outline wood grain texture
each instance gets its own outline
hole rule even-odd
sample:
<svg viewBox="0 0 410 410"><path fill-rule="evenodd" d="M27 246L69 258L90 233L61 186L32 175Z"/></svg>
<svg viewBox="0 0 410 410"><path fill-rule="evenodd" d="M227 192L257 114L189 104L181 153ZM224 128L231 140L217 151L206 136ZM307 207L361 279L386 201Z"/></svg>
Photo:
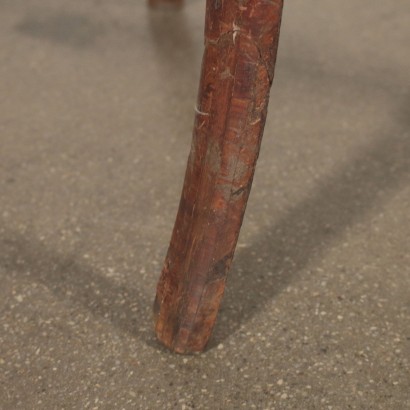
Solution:
<svg viewBox="0 0 410 410"><path fill-rule="evenodd" d="M265 122L277 51L283 0L206 0L205 46L191 151L189 156L182 195L171 241L157 289L154 307L156 335L165 346L178 353L189 353L203 351L210 337L224 291L226 278L233 256L251 187Z"/></svg>

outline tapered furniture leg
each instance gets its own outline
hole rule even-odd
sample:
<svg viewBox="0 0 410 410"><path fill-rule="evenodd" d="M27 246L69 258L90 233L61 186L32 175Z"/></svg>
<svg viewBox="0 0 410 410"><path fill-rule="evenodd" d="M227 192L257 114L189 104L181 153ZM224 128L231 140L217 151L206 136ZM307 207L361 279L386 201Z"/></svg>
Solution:
<svg viewBox="0 0 410 410"><path fill-rule="evenodd" d="M167 347L178 353L189 353L202 351L209 340L224 291L226 275L232 261L252 182L265 122L270 88L273 78L278 42L283 0L206 0L205 47L191 150L188 161L182 195L171 241L157 289L154 305L155 328L158 339Z"/></svg>

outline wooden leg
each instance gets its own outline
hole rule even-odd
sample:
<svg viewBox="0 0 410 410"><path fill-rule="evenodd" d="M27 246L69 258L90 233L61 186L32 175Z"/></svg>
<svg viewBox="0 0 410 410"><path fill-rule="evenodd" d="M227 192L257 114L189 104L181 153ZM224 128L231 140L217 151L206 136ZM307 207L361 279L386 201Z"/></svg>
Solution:
<svg viewBox="0 0 410 410"><path fill-rule="evenodd" d="M248 199L265 123L270 88L273 78L278 42L283 0L206 0L205 46L191 151L189 156L182 195L170 245L158 285L154 307L156 335L165 346L178 353L189 353L203 351L210 337L224 291L227 272L230 267Z"/></svg>

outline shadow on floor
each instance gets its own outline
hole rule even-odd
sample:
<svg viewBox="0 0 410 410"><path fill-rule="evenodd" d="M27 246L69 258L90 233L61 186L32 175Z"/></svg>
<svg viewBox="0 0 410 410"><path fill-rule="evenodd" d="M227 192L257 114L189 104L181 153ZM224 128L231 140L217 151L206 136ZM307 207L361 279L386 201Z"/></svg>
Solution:
<svg viewBox="0 0 410 410"><path fill-rule="evenodd" d="M51 248L33 235L10 230L6 227L0 227L0 266L5 268L6 272L15 273L28 280L32 280L45 286L59 298L83 307L97 317L109 321L120 330L140 339L151 346L158 347L153 338L151 307L154 295L146 295L138 289L126 285L120 286L115 281L111 280L79 258L77 254L62 254ZM164 78L172 75L171 89L175 86L175 76L179 84L185 81L187 89L192 90L192 82L186 82L187 69L192 69L192 75L196 75L192 64L185 64L194 60L195 50L186 22L186 17L182 11L177 13L160 11L149 11L148 15L153 41L163 62ZM105 33L104 27L91 20L85 15L65 13L49 13L27 15L23 21L15 27L17 31L25 35L80 49L89 48ZM193 122L194 110L189 114Z"/></svg>
<svg viewBox="0 0 410 410"><path fill-rule="evenodd" d="M85 308L94 315L110 322L121 330L139 338L146 342L153 337L152 332L151 298L147 298L145 294L127 285L120 286L116 283L82 262L78 262L78 255L63 255L47 248L36 238L7 230L3 227L0 242L0 246L2 250L0 257L0 265L10 274L16 273L26 280L33 281L45 286L61 300L67 300Z"/></svg>
<svg viewBox="0 0 410 410"><path fill-rule="evenodd" d="M303 268L313 259L323 254L346 229L363 219L367 213L380 206L382 202L389 200L394 192L405 183L410 183L410 139L404 130L410 128L408 110L409 105L404 103L405 110L400 112L397 119L401 127L374 141L373 145L358 152L357 156L337 172L317 184L317 189L307 199L288 211L286 217L273 226L264 229L264 234L257 238L249 248L240 249L237 253L231 274L228 279L227 290L210 348L219 343L239 329L241 325L264 309L264 305L271 300L295 279ZM263 257L263 271L258 271L257 257Z"/></svg>
<svg viewBox="0 0 410 410"><path fill-rule="evenodd" d="M92 46L98 38L104 34L104 30L102 26L91 20L85 15L65 12L61 12L53 14L48 13L44 14L28 14L23 21L16 26L16 30L30 37L46 39L56 43L66 45L80 49Z"/></svg>

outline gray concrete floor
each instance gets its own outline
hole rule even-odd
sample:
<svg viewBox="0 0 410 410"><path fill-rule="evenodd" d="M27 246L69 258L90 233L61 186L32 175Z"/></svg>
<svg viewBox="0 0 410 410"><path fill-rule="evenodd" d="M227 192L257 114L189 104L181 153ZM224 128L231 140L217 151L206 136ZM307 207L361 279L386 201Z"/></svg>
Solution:
<svg viewBox="0 0 410 410"><path fill-rule="evenodd" d="M410 1L385 2L346 0L290 1L286 2L278 62L261 156L225 299L211 345L204 354L186 357L171 354L156 344L152 328L151 309L156 283L174 222L190 140L202 49L204 0L189 0L184 10L177 13L148 11L143 0L108 1L0 0L0 409L8 409L385 409L410 409L410 55Z"/></svg>

